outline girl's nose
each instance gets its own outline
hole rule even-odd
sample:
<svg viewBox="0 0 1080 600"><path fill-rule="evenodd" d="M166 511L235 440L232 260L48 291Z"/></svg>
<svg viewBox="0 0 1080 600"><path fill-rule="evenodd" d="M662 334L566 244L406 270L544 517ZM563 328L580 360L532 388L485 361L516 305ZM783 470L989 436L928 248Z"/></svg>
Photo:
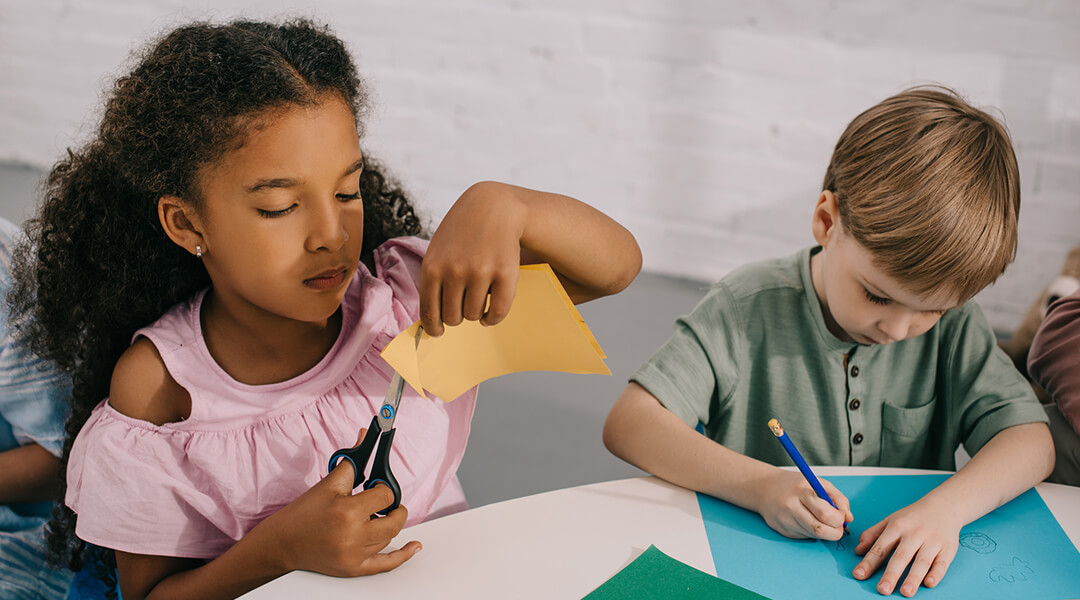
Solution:
<svg viewBox="0 0 1080 600"><path fill-rule="evenodd" d="M307 249L312 252L325 251L338 251L350 237L345 229L340 207L335 200L313 211L307 245Z"/></svg>

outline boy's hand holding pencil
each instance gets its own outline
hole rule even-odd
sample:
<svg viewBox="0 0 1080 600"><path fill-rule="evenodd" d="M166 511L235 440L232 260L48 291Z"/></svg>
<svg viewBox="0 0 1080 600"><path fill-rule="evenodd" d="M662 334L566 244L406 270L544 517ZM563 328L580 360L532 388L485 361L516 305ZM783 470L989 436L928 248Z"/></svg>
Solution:
<svg viewBox="0 0 1080 600"><path fill-rule="evenodd" d="M828 481L818 479L811 474L807 477L800 473L777 469L773 475L762 483L759 496L761 500L758 511L770 527L785 536L795 538L813 538L831 540L838 540L847 533L846 524L853 520L848 499ZM779 429L778 437L783 436L781 443L788 439L777 421L774 435ZM809 471L801 457L797 459L791 456L798 466L800 462ZM775 420L770 421L770 428Z"/></svg>
<svg viewBox="0 0 1080 600"><path fill-rule="evenodd" d="M840 508L834 508L827 502L819 498L800 473L776 468L770 476L760 481L758 487L758 503L754 509L762 516L770 528L787 537L794 538L812 538L835 541L844 536L843 522L853 520L848 509L848 500L827 481L822 480L822 484Z"/></svg>

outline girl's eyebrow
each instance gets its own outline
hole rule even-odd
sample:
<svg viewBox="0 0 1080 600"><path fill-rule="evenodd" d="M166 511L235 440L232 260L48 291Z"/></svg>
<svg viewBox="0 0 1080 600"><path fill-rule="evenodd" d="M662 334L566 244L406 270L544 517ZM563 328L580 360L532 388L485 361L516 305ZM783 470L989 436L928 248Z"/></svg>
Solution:
<svg viewBox="0 0 1080 600"><path fill-rule="evenodd" d="M289 178L268 178L258 180L252 185L245 188L245 192L252 193L267 189L286 188L297 185L297 180Z"/></svg>
<svg viewBox="0 0 1080 600"><path fill-rule="evenodd" d="M253 193L268 189L289 188L298 184L297 179L287 178L267 178L257 180L254 184L245 188L246 193ZM343 176L349 175L362 169L364 165L364 159L360 158L350 165L345 171Z"/></svg>
<svg viewBox="0 0 1080 600"><path fill-rule="evenodd" d="M364 167L364 160L365 159L361 158L356 161L345 171L344 175L349 175L356 172L360 170Z"/></svg>

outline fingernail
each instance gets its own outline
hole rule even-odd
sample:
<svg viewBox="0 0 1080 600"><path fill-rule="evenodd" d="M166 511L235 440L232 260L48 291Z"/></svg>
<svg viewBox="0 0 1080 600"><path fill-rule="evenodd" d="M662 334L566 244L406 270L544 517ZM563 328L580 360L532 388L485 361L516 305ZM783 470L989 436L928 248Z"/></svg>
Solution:
<svg viewBox="0 0 1080 600"><path fill-rule="evenodd" d="M854 572L855 577L860 578L864 577L864 572L862 568L856 568Z"/></svg>
<svg viewBox="0 0 1080 600"><path fill-rule="evenodd" d="M904 585L902 589L902 593L905 594L909 595L913 593L913 587L910 585Z"/></svg>
<svg viewBox="0 0 1080 600"><path fill-rule="evenodd" d="M936 584L936 582L935 578L931 577L926 577L925 581L928 586L932 586Z"/></svg>

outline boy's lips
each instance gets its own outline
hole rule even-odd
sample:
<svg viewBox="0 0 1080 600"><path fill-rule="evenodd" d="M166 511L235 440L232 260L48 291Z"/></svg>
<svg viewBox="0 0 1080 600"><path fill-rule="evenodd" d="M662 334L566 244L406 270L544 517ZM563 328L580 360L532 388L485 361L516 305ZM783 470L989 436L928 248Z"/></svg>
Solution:
<svg viewBox="0 0 1080 600"><path fill-rule="evenodd" d="M862 334L858 334L851 337L858 343L865 345L880 345L880 343L874 339Z"/></svg>

